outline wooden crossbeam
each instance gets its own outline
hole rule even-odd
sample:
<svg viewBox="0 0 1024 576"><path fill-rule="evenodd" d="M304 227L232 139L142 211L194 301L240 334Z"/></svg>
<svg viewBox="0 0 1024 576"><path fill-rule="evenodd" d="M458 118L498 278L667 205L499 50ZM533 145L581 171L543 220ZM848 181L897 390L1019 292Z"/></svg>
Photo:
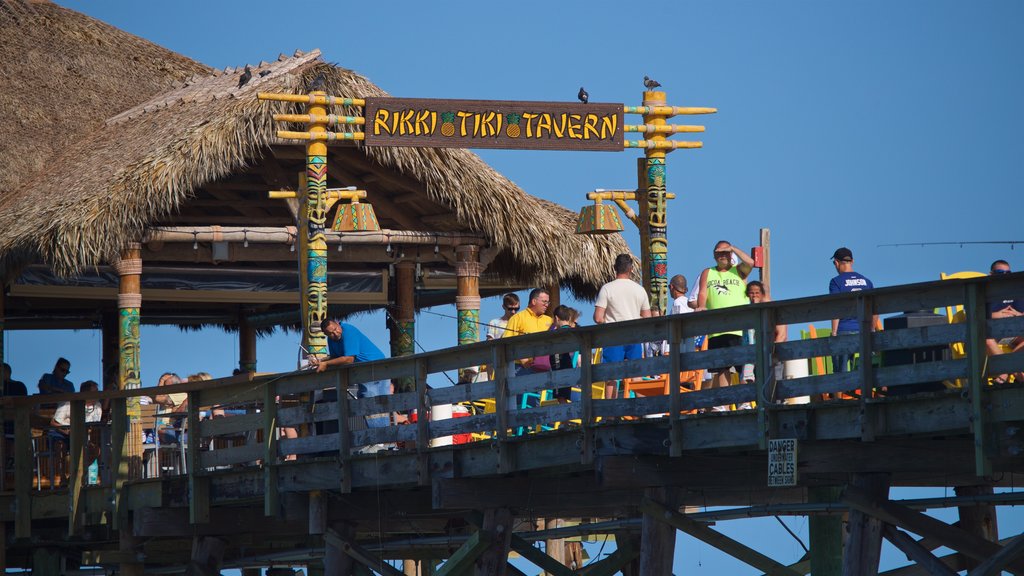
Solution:
<svg viewBox="0 0 1024 576"><path fill-rule="evenodd" d="M573 576L575 572L559 562L546 553L541 551L529 542L513 534L511 541L511 548L520 554L524 558L543 570L553 576Z"/></svg>
<svg viewBox="0 0 1024 576"><path fill-rule="evenodd" d="M926 569L929 574L936 576L953 576L957 573L909 535L890 524L886 524L883 529L883 536L916 563Z"/></svg>
<svg viewBox="0 0 1024 576"><path fill-rule="evenodd" d="M1021 557L1024 553L1024 534L1020 534L1014 538L1002 548L1002 550L977 566L975 569L970 571L968 576L998 576L1004 568L1013 560Z"/></svg>
<svg viewBox="0 0 1024 576"><path fill-rule="evenodd" d="M649 499L645 499L640 506L642 511L734 557L760 570L769 575L786 576L802 576L802 574L760 553L753 549L679 513Z"/></svg>
<svg viewBox="0 0 1024 576"><path fill-rule="evenodd" d="M944 523L925 514L888 501L877 501L856 488L848 487L841 498L848 505L887 523L892 524L919 535L933 538L943 545L978 560L986 560L1000 552L1001 547L997 544L953 526ZM1024 574L1024 562L1017 560L1011 563L1014 573Z"/></svg>
<svg viewBox="0 0 1024 576"><path fill-rule="evenodd" d="M849 537L846 543L843 559L843 574L847 576L864 576L877 574L881 550L883 521L870 513L854 508L850 513L848 522L849 530ZM889 474L874 472L853 475L850 489L857 490L872 500L887 500L889 492Z"/></svg>
<svg viewBox="0 0 1024 576"><path fill-rule="evenodd" d="M467 567L473 564L476 560L491 544L489 536L484 532L477 530L470 537L441 567L437 572L435 576L451 576L462 573Z"/></svg>
<svg viewBox="0 0 1024 576"><path fill-rule="evenodd" d="M333 545L338 547L348 555L363 565L384 576L404 576L403 572L392 567L384 562L378 557L364 548L353 542L344 538L337 532L333 528L329 528L324 535L324 539Z"/></svg>
<svg viewBox="0 0 1024 576"><path fill-rule="evenodd" d="M612 576L618 572L628 563L632 561L639 555L640 551L636 549L629 544L629 539L617 539L618 549L603 560L588 565L582 573L588 576Z"/></svg>

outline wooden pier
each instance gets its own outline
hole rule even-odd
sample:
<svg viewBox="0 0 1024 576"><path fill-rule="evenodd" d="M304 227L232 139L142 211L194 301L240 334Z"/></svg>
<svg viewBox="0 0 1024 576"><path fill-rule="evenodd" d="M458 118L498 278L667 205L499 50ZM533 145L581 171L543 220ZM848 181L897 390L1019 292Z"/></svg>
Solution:
<svg viewBox="0 0 1024 576"><path fill-rule="evenodd" d="M1024 484L1024 385L991 385L988 376L1024 371L1024 355L985 356L985 339L1024 335L1024 318L988 320L985 302L1024 293L1024 273L1001 277L935 282L552 332L487 342L327 371L240 377L161 388L161 392L188 392L185 446L161 447L153 474L126 450L130 397L155 393L147 389L46 397L73 402L67 480L58 487L44 485L32 417L39 397L2 400L3 417L16 425L0 496L0 535L6 541L0 567L34 567L37 574L75 573L79 566L102 566L122 574L167 573L212 574L222 569L304 565L310 574L522 574L507 561L511 551L550 574L670 574L677 530L710 544L767 574L876 574L883 539L916 563L892 573L971 574L1024 573L1024 535L1000 542L994 506L1024 501L1022 492L994 493L993 488ZM723 535L708 523L764 515L805 515L811 517L811 549L805 560L787 566ZM799 326L854 315L868 328L873 316L957 306L964 305L966 322L770 343L776 324ZM861 360L855 371L775 381L773 363L855 352ZM617 551L581 570L567 566L558 544L563 537L613 533ZM737 364L754 364L756 383L690 392L680 373ZM88 484L90 433L84 421L84 401L107 400L115 416L100 447L98 484ZM603 346L667 339L671 355L614 364L591 363L592 351ZM604 400L595 382L666 375L668 394ZM682 350L684 339L725 330L755 329L760 344L705 352ZM322 390L345 390L361 382L412 376L416 391L360 400L338 393L316 402ZM512 377L514 359L579 350L580 368ZM364 416L393 413L429 414L448 404L479 408L477 413L453 419L417 418L416 423L366 429ZM787 438L796 451L793 482L769 473L769 445ZM955 487L956 497L908 501L889 500L890 486ZM443 387L441 373L486 364L494 375L489 381ZM912 363L886 363L889 351L962 348L964 352ZM566 385L579 389L577 402L524 404L523 400ZM960 508L959 524L942 523L921 511L951 505ZM202 413L213 407L237 408L235 416L202 420ZM941 390L900 395L905 386L944 382ZM303 430L298 439L278 436L280 426ZM695 512L697 506L729 506L721 511ZM941 558L931 552L942 545L955 551ZM384 562L407 559L405 571ZM822 399L848 392L848 399Z"/></svg>

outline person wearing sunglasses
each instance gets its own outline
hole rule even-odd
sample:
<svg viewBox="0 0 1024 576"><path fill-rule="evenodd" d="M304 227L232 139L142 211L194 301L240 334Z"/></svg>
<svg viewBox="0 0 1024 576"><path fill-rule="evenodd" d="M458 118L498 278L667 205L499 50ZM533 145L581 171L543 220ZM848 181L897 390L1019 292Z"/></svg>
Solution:
<svg viewBox="0 0 1024 576"><path fill-rule="evenodd" d="M486 340L494 340L502 337L508 322L510 318L520 310L520 300L517 294L513 293L508 293L503 296L503 306L504 314L500 317L489 321L486 328Z"/></svg>
<svg viewBox="0 0 1024 576"><path fill-rule="evenodd" d="M990 318L994 319L1018 317L1024 315L1024 299L1007 298L989 304L989 312ZM1024 337L1018 336L998 341L992 338L986 339L986 347L989 355L997 355L1009 352L1018 352L1024 349ZM990 265L990 272L992 276L1010 274L1012 271L1008 262L1004 260L997 260ZM993 377L993 382L999 384L1006 383L1010 378L1010 374L1001 374ZM1024 373L1018 373L1013 375L1015 381L1019 382L1024 380Z"/></svg>
<svg viewBox="0 0 1024 576"><path fill-rule="evenodd" d="M63 357L58 359L52 373L44 374L40 379L38 383L39 394L46 394L75 393L75 388L72 382L65 378L70 372L71 362Z"/></svg>

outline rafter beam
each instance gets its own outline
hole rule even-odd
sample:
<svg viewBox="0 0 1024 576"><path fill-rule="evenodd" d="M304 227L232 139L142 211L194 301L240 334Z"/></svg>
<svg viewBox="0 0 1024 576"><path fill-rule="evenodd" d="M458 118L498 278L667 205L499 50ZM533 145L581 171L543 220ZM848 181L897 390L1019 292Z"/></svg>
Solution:
<svg viewBox="0 0 1024 576"><path fill-rule="evenodd" d="M1001 547L997 544L914 510L896 504L890 501L876 501L862 491L848 486L842 497L842 501L852 507L881 520L922 536L933 538L943 545L975 559L986 560L1000 552ZM1012 563L1013 573L1024 574L1024 562L1017 560Z"/></svg>
<svg viewBox="0 0 1024 576"><path fill-rule="evenodd" d="M926 569L928 573L934 576L953 576L958 574L908 534L887 523L883 528L883 536L916 563Z"/></svg>
<svg viewBox="0 0 1024 576"><path fill-rule="evenodd" d="M575 576L575 572L546 553L541 551L530 543L513 533L511 541L511 548L518 553L524 558L543 570L553 576Z"/></svg>
<svg viewBox="0 0 1024 576"><path fill-rule="evenodd" d="M331 527L324 533L324 539L333 545L337 546L348 555L363 565L371 569L384 576L404 576L404 573L392 567L375 555L364 548L353 542L344 538Z"/></svg>
<svg viewBox="0 0 1024 576"><path fill-rule="evenodd" d="M801 574L747 546L681 514L645 497L640 507L641 511L686 533L772 576L802 576Z"/></svg>

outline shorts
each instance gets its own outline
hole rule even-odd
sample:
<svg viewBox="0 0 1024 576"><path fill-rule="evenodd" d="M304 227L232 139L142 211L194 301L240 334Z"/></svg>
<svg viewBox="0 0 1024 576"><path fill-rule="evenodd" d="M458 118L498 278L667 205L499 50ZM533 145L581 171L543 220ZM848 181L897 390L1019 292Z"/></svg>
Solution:
<svg viewBox="0 0 1024 576"><path fill-rule="evenodd" d="M602 354L602 363L620 362L626 360L643 359L643 346L640 344L629 344L620 346L609 346L604 348Z"/></svg>
<svg viewBox="0 0 1024 576"><path fill-rule="evenodd" d="M735 334L719 334L708 339L708 350L722 349L731 347L742 346L743 344L743 339L741 335ZM736 365L734 368L738 374L742 374L743 370L743 365Z"/></svg>

